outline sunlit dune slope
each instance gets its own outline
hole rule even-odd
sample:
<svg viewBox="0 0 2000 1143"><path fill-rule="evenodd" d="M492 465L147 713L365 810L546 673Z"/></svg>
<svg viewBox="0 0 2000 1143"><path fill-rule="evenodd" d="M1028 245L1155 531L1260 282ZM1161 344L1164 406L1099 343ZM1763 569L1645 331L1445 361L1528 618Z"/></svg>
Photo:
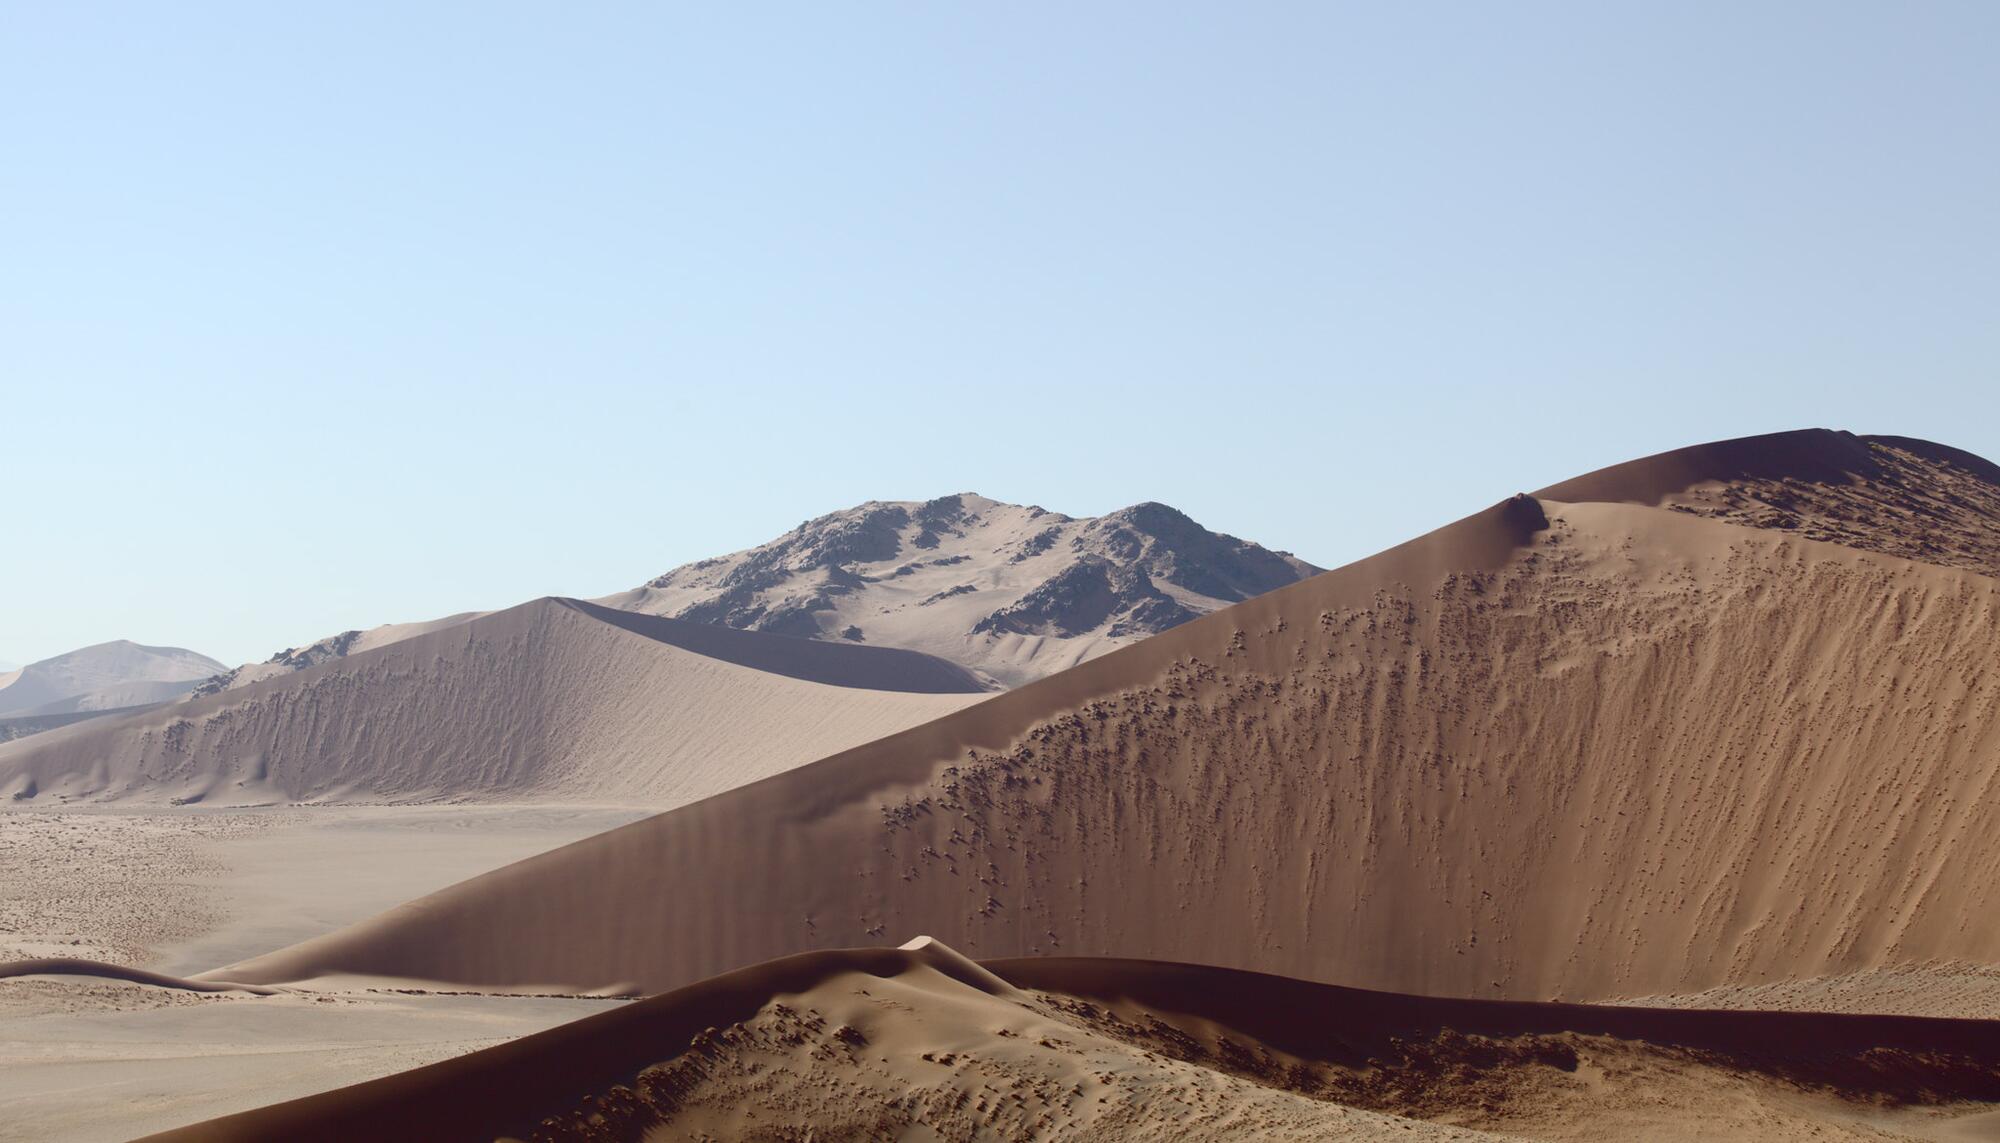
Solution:
<svg viewBox="0 0 2000 1143"><path fill-rule="evenodd" d="M817 642L629 614L574 600L544 599L287 674L176 704L52 731L0 748L0 792L19 800L65 797L112 801L238 803L275 801L560 800L670 807L961 708L985 696L963 668L915 652Z"/></svg>
<svg viewBox="0 0 2000 1143"><path fill-rule="evenodd" d="M976 957L1046 954L1167 958L1400 992L1462 997L1591 1000L1803 978L1916 962L2000 963L2000 803L1990 792L2000 768L2000 582L1974 570L1981 534L1927 533L1935 563L1888 555L1919 525L1896 513L1846 513L1844 526L1867 547L1643 504L1557 500L1510 500L1389 552L1246 602L951 716L472 880L356 927L227 969L228 977L268 983L347 972L472 984L665 989L797 950L874 943L885 933L926 931ZM1890 498L1850 465L1808 466L1820 447L1844 456L1855 438L1829 433L1780 440L1801 484L1829 500ZM1958 481L1979 469L1908 455ZM1697 456L1675 480L1707 479Z"/></svg>

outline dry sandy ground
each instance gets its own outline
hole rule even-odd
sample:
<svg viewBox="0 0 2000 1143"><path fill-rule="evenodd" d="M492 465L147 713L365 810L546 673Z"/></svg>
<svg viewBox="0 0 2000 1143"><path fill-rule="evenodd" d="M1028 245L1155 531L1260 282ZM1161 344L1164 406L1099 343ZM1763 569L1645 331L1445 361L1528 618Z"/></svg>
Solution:
<svg viewBox="0 0 2000 1143"><path fill-rule="evenodd" d="M49 956L89 958L182 974L324 932L445 884L631 820L634 811L587 807L353 807L221 812L80 810L0 812L0 961ZM66 977L0 980L0 1139L116 1140L424 1064L602 1010L604 1000L456 997L355 993L331 998L202 994Z"/></svg>
<svg viewBox="0 0 2000 1143"><path fill-rule="evenodd" d="M239 994L202 995L138 986L62 979L0 981L0 1140L116 1143L144 1134L417 1067L591 1015L619 1002L583 999L369 994L250 996Z"/></svg>
<svg viewBox="0 0 2000 1143"><path fill-rule="evenodd" d="M272 816L15 811L0 811L0 961L65 955L142 966L161 948L195 938L225 922L228 906L219 884L230 872L219 856L222 846L264 833L277 819Z"/></svg>
<svg viewBox="0 0 2000 1143"><path fill-rule="evenodd" d="M179 974L193 972L365 918L437 887L631 821L643 812L611 808L548 806L355 807L226 811L178 810L0 810L0 961L56 956L101 960Z"/></svg>

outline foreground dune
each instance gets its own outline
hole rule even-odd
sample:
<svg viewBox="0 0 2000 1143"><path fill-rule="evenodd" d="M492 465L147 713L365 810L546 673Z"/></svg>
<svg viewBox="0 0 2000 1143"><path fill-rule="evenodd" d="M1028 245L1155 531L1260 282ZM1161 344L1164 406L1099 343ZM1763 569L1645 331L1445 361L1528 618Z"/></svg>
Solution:
<svg viewBox="0 0 2000 1143"><path fill-rule="evenodd" d="M927 939L901 948L809 953L757 966L452 1061L164 1134L160 1141L533 1138L537 1140L991 1138L1477 1139L1492 1131L1543 1138L1915 1138L1992 1113L2000 1096L2000 1023L1800 1014L1665 1011L1415 998L1186 965L1060 957L976 964Z"/></svg>
<svg viewBox="0 0 2000 1143"><path fill-rule="evenodd" d="M960 667L915 652L810 641L629 614L578 601L544 599L187 702L56 730L0 747L0 792L17 801L75 799L140 803L247 804L290 801L553 800L664 806L678 805L964 707L985 697L981 685Z"/></svg>
<svg viewBox="0 0 2000 1143"><path fill-rule="evenodd" d="M499 987L668 989L797 950L870 944L887 932L927 931L977 957L1053 954L1178 959L1391 991L1462 997L1591 1001L1820 977L1914 963L2000 964L2000 816L1990 792L2000 751L2000 582L1980 572L1981 517L1996 498L1986 470L1947 451L1817 432L1709 448L1606 472L1609 487L1514 499L1379 556L1262 596L948 717L486 875L346 930L220 971L262 984L353 973ZM1776 497L1839 514L1842 543L1811 539L1810 512L1764 527L1738 513L1709 519L1669 502L1705 491L1750 507ZM1931 504L1948 505L1964 528L1921 534Z"/></svg>

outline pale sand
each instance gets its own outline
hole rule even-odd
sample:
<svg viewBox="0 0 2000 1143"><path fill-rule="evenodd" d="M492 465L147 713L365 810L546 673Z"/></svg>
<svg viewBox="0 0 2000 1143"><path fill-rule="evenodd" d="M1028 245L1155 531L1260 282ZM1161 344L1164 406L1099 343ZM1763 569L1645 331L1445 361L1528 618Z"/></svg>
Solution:
<svg viewBox="0 0 2000 1143"><path fill-rule="evenodd" d="M227 806L299 803L549 802L670 808L960 709L986 697L979 683L958 666L914 652L787 638L617 612L577 601L544 599L242 687L143 712L59 729L0 746L0 793L33 806L91 803Z"/></svg>
<svg viewBox="0 0 2000 1143"><path fill-rule="evenodd" d="M428 1064L603 1011L613 1000L369 994L201 997L141 986L96 984L66 979L0 981L0 1140L110 1143ZM90 1005L114 1004L112 1010L24 1016L6 1014L9 995L39 990L41 1005L65 1003L46 994L74 989L129 994L94 997Z"/></svg>
<svg viewBox="0 0 2000 1143"><path fill-rule="evenodd" d="M219 883L232 872L219 856L219 846L264 832L276 819L254 814L159 814L0 810L0 961L62 956L146 966L159 948L199 937L227 921L228 900Z"/></svg>
<svg viewBox="0 0 2000 1143"><path fill-rule="evenodd" d="M176 974L323 933L458 880L632 820L638 811L599 808L478 806L474 807L334 807L248 811L0 810L0 961L52 955L107 960ZM120 1139L414 1067L601 1010L605 1001L351 994L336 998L213 996L74 977L0 979L0 1139Z"/></svg>
<svg viewBox="0 0 2000 1143"><path fill-rule="evenodd" d="M335 929L447 884L631 821L643 811L611 808L524 806L339 807L230 811L0 810L0 961L59 955L100 960L180 974Z"/></svg>

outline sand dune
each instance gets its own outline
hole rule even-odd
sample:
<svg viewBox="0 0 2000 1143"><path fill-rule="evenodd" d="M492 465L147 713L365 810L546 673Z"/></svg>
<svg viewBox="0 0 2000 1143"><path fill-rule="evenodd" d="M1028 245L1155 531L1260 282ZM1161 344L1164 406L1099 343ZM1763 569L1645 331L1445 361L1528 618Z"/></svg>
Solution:
<svg viewBox="0 0 2000 1143"><path fill-rule="evenodd" d="M684 565L636 589L595 601L622 610L779 634L920 650L975 669L993 689L1043 675L1319 570L1294 557L1203 528L1172 508L1150 502L1084 520L967 494L925 502L873 502L806 522L785 537L751 550ZM464 612L433 620L346 631L205 677L192 691L197 697L243 687L481 618L485 612Z"/></svg>
<svg viewBox="0 0 2000 1143"><path fill-rule="evenodd" d="M928 931L978 957L1054 954L1176 959L1397 992L1534 1000L1602 1000L1818 977L1917 963L2000 964L2000 930L1982 922L2000 902L2000 803L1989 795L2000 750L2000 581L1964 568L1973 548L1947 545L1927 564L1873 550L1654 506L1520 497L1371 559L1252 600L941 720L483 876L347 930L226 969L224 976L264 983L352 973L498 986L673 988L776 955L879 941L885 932ZM1788 479L1820 491L1888 499L1860 473L1802 468ZM1786 440L1794 463L1853 444L1843 433ZM1895 516L1850 517L1849 529L1896 529ZM1675 461L1689 487L1703 474L1700 453Z"/></svg>
<svg viewBox="0 0 2000 1143"><path fill-rule="evenodd" d="M183 648L145 646L122 640L90 646L37 662L0 677L0 715L41 717L111 709L158 702L184 694L222 667L218 662Z"/></svg>
<svg viewBox="0 0 2000 1143"><path fill-rule="evenodd" d="M551 598L182 703L65 728L0 747L0 791L15 798L230 804L297 801L558 800L665 806L692 800L957 709L984 697L979 684L955 665L911 652L799 640L616 612L578 601Z"/></svg>
<svg viewBox="0 0 2000 1143"><path fill-rule="evenodd" d="M760 965L452 1061L154 1137L174 1141L533 1138L537 1140L975 1138L1487 1139L1503 1136L1616 1138L1911 1138L1993 1111L2000 1096L2000 1023L1802 1014L1691 1012L1432 999L1352 990L1228 970L1149 962L1044 957L979 965L926 938L900 948L808 953Z"/></svg>
<svg viewBox="0 0 2000 1143"><path fill-rule="evenodd" d="M1761 528L1783 531L1934 564L2000 575L2000 466L1948 446L1902 437L1864 437L1821 430L1805 430L1696 446L1618 465L1543 490L1539 495L1559 501L1610 501L1640 503Z"/></svg>
<svg viewBox="0 0 2000 1143"><path fill-rule="evenodd" d="M872 502L807 521L782 538L749 550L678 567L640 587L599 601L614 607L740 628L915 649L960 663L1008 687L1038 678L1320 570L1290 555L1205 529L1170 506L1147 502L1094 518L1078 518L965 493L923 502Z"/></svg>
<svg viewBox="0 0 2000 1143"><path fill-rule="evenodd" d="M475 611L458 613L434 620L379 625L365 630L349 630L317 640L304 646L287 648L276 653L263 662L244 664L207 678L192 692L198 696L217 693L307 669L335 659L371 650L410 638L475 620L489 613Z"/></svg>

